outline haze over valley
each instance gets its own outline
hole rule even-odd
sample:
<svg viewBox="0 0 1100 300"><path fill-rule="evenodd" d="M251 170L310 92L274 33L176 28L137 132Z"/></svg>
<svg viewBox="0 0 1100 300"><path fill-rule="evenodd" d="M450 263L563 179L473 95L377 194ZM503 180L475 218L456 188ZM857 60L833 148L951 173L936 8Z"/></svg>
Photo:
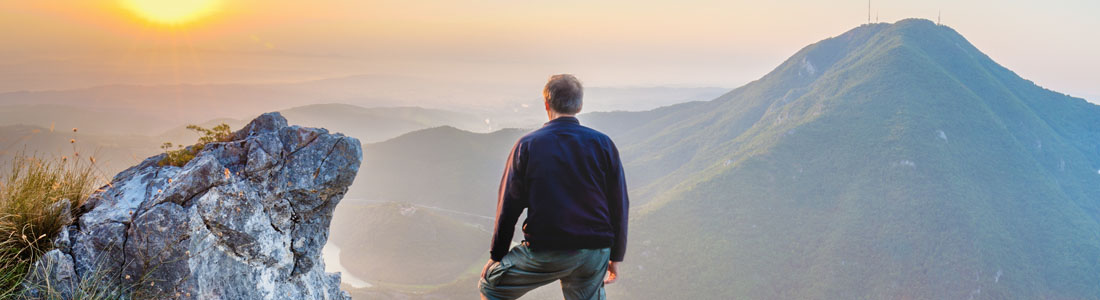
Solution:
<svg viewBox="0 0 1100 300"><path fill-rule="evenodd" d="M861 25L824 21L818 26L759 19L750 34L734 34L729 18L710 5L690 6L698 18L683 19L684 10L665 16L666 4L644 2L622 9L623 15L575 12L570 21L600 30L557 35L550 18L523 3L493 6L511 13L515 29L489 22L476 7L452 7L452 16L421 6L417 16L386 16L381 8L405 11L394 3L372 3L371 18L277 1L280 5L267 12L245 11L240 4L226 4L222 13L242 19L151 26L139 34L120 29L133 20L98 23L93 15L78 21L116 29L115 33L73 34L73 40L98 41L133 35L147 38L126 51L95 42L79 53L50 52L70 42L12 33L12 39L27 43L0 61L0 137L0 171L19 155L89 161L100 184L151 156L197 142L200 134L186 126L242 128L261 113L278 112L292 125L322 128L361 140L361 167L334 212L323 253L328 272L342 272L342 288L357 299L477 299L478 275L487 258L501 172L515 140L547 121L541 91L547 74L576 73L586 85L580 123L610 135L621 152L631 197L630 242L621 281L606 287L612 299L1100 299L1100 129L1100 92L1060 57L1050 54L1051 71L1036 66L1001 36L964 19L959 27L919 17L880 23L859 3ZM1014 37L1022 49L1054 49L1039 43L1061 39L1028 32ZM316 17L267 24L257 20L295 10L317 12ZM523 299L562 299L555 283L536 290ZM794 16L825 18L803 10L821 6L811 3L790 10ZM1097 27L1066 26L1064 34L1095 33ZM16 16L0 24L37 24L38 19ZM40 10L43 15L75 15L73 8ZM0 4L14 11L39 11L36 5ZM407 25L401 35L378 29L393 24ZM1070 24L1092 25L1095 20L1069 19ZM202 31L203 26L226 26L225 31ZM911 5L887 3L883 11ZM1094 57L1079 66L1100 66ZM524 239L518 224L514 243Z"/></svg>

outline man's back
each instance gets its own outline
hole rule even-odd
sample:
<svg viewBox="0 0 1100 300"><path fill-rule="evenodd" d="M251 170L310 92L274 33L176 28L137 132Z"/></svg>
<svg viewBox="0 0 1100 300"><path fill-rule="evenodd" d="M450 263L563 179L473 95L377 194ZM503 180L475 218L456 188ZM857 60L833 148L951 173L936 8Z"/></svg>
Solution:
<svg viewBox="0 0 1100 300"><path fill-rule="evenodd" d="M612 260L621 260L625 247L625 211L628 205L622 168L615 145L606 135L581 125L575 117L560 117L549 122L543 127L521 138L514 147L502 183L501 198L498 207L498 226L493 244L493 257L503 257L513 233L503 223L514 224L523 208L528 208L527 219L524 223L524 236L533 249L575 249L612 248Z"/></svg>
<svg viewBox="0 0 1100 300"><path fill-rule="evenodd" d="M573 75L563 74L552 76L543 91L545 106L549 120L543 127L520 138L511 151L501 180L494 232L491 244L490 259L483 268L479 285L483 300L516 299L533 289L559 280L566 300L605 300L604 284L614 283L618 276L618 265L625 253L629 204L624 174L618 151L610 138L599 132L581 125L574 115L580 112L582 106L583 86ZM510 249L516 221L525 208L529 211L523 227L525 242Z"/></svg>

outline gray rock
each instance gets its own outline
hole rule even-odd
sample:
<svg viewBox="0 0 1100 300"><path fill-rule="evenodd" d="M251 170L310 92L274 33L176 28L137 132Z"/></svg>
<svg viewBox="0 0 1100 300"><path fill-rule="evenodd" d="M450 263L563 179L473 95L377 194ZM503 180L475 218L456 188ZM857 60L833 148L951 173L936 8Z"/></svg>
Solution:
<svg viewBox="0 0 1100 300"><path fill-rule="evenodd" d="M71 243L66 226L73 223L72 214L72 205L70 199L62 199L52 205L51 210L57 211L60 218L59 223L64 225L57 236L51 241L54 248L61 249L66 252L70 251L71 247Z"/></svg>
<svg viewBox="0 0 1100 300"><path fill-rule="evenodd" d="M65 246L48 253L39 263L58 260L69 262L54 268L43 268L39 275L70 278L75 282L97 277L96 285L107 289L121 287L128 298L189 299L350 299L349 295L340 289L340 274L325 273L321 250L326 241L333 211L356 176L362 156L360 143L357 139L319 129L290 126L278 112L260 116L232 135L233 141L208 144L194 159L182 167L157 165L163 155L154 156L118 174L109 185L91 197L80 209L83 214L63 233ZM32 284L36 278L28 277L25 284Z"/></svg>
<svg viewBox="0 0 1100 300"><path fill-rule="evenodd" d="M58 298L69 299L73 297L73 293L77 284L72 257L58 249L47 252L35 263L33 267L23 280L23 296L26 298L50 298L54 299Z"/></svg>

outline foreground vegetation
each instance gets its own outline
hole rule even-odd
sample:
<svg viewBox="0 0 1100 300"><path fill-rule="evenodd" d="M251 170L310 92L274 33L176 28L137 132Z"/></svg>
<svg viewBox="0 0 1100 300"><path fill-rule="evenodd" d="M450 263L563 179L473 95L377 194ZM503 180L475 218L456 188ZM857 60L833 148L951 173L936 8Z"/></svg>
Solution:
<svg viewBox="0 0 1100 300"><path fill-rule="evenodd" d="M188 125L186 128L200 134L201 135L197 143L191 146L179 145L175 145L178 149L172 150L174 145L169 142L164 143L161 147L165 152L165 156L159 163L160 167L168 165L180 167L184 166L198 154L208 143L229 141L231 134L231 129L228 124L223 123L212 128L207 129L196 125Z"/></svg>
<svg viewBox="0 0 1100 300"><path fill-rule="evenodd" d="M11 161L11 168L0 180L0 298L12 298L20 291L20 283L35 261L46 252L54 248L52 242L62 229L73 221L73 213L88 197L94 190L96 182L94 163L65 157L53 160L34 157L20 156Z"/></svg>

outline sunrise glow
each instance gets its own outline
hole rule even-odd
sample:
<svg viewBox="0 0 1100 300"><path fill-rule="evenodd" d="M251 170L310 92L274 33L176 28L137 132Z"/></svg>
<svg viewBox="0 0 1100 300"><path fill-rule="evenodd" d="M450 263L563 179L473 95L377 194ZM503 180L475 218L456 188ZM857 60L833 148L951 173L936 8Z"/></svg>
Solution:
<svg viewBox="0 0 1100 300"><path fill-rule="evenodd" d="M141 18L154 23L166 25L179 25L193 22L209 15L217 10L221 1L217 0L121 0L121 5Z"/></svg>

